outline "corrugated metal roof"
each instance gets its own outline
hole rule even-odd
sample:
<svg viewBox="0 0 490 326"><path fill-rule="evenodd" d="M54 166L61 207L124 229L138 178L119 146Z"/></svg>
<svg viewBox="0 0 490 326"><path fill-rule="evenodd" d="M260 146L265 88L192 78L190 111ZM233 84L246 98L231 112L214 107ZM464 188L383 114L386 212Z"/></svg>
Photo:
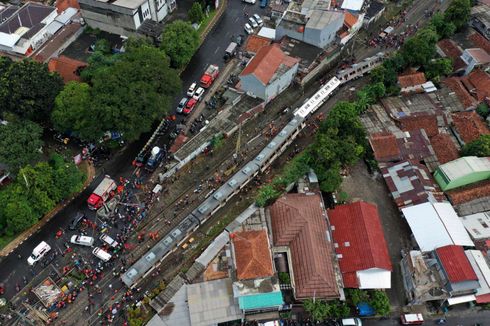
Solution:
<svg viewBox="0 0 490 326"><path fill-rule="evenodd" d="M466 156L447 163L440 166L439 169L446 175L449 180L454 180L465 177L470 174L480 172L490 172L490 158L486 157Z"/></svg>
<svg viewBox="0 0 490 326"><path fill-rule="evenodd" d="M478 281L481 287L477 289L477 301L479 296L490 294L490 268L487 261L480 250L466 250L465 253L470 263L478 278Z"/></svg>

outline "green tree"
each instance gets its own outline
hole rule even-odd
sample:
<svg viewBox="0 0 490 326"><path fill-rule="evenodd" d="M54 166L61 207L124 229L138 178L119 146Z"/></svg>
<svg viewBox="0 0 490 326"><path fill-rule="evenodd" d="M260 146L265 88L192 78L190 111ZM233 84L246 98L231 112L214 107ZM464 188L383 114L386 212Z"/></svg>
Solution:
<svg viewBox="0 0 490 326"><path fill-rule="evenodd" d="M486 119L490 114L490 109L488 105L484 102L481 102L477 107L476 112L484 119Z"/></svg>
<svg viewBox="0 0 490 326"><path fill-rule="evenodd" d="M15 173L23 166L34 161L40 157L40 153L39 151L43 144L41 139L42 129L38 124L26 120L22 122L14 121L0 127L0 161L8 165L10 171Z"/></svg>
<svg viewBox="0 0 490 326"><path fill-rule="evenodd" d="M369 304L374 308L377 314L383 316L387 316L390 314L391 308L388 296L386 295L385 291L375 290L370 293L370 300Z"/></svg>
<svg viewBox="0 0 490 326"><path fill-rule="evenodd" d="M325 301L317 299L316 300L310 299L306 299L303 303L304 309L310 314L311 318L315 320L316 321L322 321L326 319L328 317L329 313L329 308L326 303Z"/></svg>
<svg viewBox="0 0 490 326"><path fill-rule="evenodd" d="M404 59L410 66L415 66L427 64L434 56L436 52L436 43L438 40L438 35L433 29L429 28L425 28L416 33L413 37L409 38L404 44L401 49L401 52Z"/></svg>
<svg viewBox="0 0 490 326"><path fill-rule="evenodd" d="M202 22L204 18L204 14L203 9L200 3L198 2L194 2L191 8L188 12L188 16L190 21L193 23L198 23L198 24Z"/></svg>
<svg viewBox="0 0 490 326"><path fill-rule="evenodd" d="M260 188L257 196L256 201L257 206L262 207L269 205L277 199L281 194L278 190L276 190L272 184L266 184Z"/></svg>
<svg viewBox="0 0 490 326"><path fill-rule="evenodd" d="M23 118L39 122L44 122L48 119L54 104L54 99L61 90L63 86L63 81L59 75L48 71L47 65L30 60L8 63L4 61L0 70L4 70L2 75L0 75L0 107L2 112L11 112Z"/></svg>
<svg viewBox="0 0 490 326"><path fill-rule="evenodd" d="M7 224L6 233L10 236L23 231L28 228L32 225L37 222L37 218L31 207L28 199L24 196L18 196L13 200L9 200L5 205L2 210L0 214L4 214Z"/></svg>
<svg viewBox="0 0 490 326"><path fill-rule="evenodd" d="M339 189L342 182L342 179L340 173L341 171L340 164L335 164L326 169L321 169L321 167L314 171L320 171L320 173L317 173L320 183L320 187L321 191L326 192L334 192Z"/></svg>
<svg viewBox="0 0 490 326"><path fill-rule="evenodd" d="M73 162L66 162L62 156L55 154L51 158L49 163L53 170L53 177L55 188L61 192L62 199L74 193L82 190L83 184L86 179L86 176L83 172L79 170Z"/></svg>
<svg viewBox="0 0 490 326"><path fill-rule="evenodd" d="M441 76L447 76L452 73L453 69L452 60L449 58L437 58L439 59L434 59L428 62L424 67L425 74L428 80L431 80L437 83L441 81Z"/></svg>
<svg viewBox="0 0 490 326"><path fill-rule="evenodd" d="M461 153L462 156L468 156L489 157L490 155L490 135L481 135L479 138L463 146Z"/></svg>
<svg viewBox="0 0 490 326"><path fill-rule="evenodd" d="M357 304L361 303L362 302L368 302L369 300L369 296L368 291L359 289L346 289L346 294L349 300L351 301L352 305L357 306Z"/></svg>
<svg viewBox="0 0 490 326"><path fill-rule="evenodd" d="M189 22L185 22L181 20L177 20L172 23L168 24L163 32L162 39L162 48L170 58L172 67L178 68L178 69L182 68L187 64L188 64L194 54L197 50L200 42L199 35Z"/></svg>
<svg viewBox="0 0 490 326"><path fill-rule="evenodd" d="M456 30L460 30L465 26L469 19L471 12L471 4L470 0L452 0L450 4L444 14L444 19L445 17L446 22L451 22L456 26Z"/></svg>
<svg viewBox="0 0 490 326"><path fill-rule="evenodd" d="M447 21L442 13L437 13L435 14L434 14L430 22L430 26L435 30L439 37L439 39L449 38L450 37L454 34L456 30L456 26L451 21Z"/></svg>

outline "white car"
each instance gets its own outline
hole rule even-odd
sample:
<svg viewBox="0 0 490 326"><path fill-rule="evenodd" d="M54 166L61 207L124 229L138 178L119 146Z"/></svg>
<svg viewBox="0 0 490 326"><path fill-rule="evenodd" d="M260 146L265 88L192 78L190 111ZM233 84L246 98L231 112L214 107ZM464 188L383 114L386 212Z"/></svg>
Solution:
<svg viewBox="0 0 490 326"><path fill-rule="evenodd" d="M244 25L244 29L247 34L252 34L253 32L253 30L251 26L247 23Z"/></svg>
<svg viewBox="0 0 490 326"><path fill-rule="evenodd" d="M252 28L256 29L254 28L258 28L259 25L258 24L253 17L249 17L248 21L249 23L252 27Z"/></svg>
<svg viewBox="0 0 490 326"><path fill-rule="evenodd" d="M46 255L51 249L51 248L46 242L42 241L40 244L35 247L32 253L28 258L27 260L28 264L32 266L33 265Z"/></svg>
<svg viewBox="0 0 490 326"><path fill-rule="evenodd" d="M250 4L255 4L256 2L256 0L241 0L244 2Z"/></svg>
<svg viewBox="0 0 490 326"><path fill-rule="evenodd" d="M204 93L205 89L201 87L199 87L194 94L192 98L196 100L197 101L199 101L202 97Z"/></svg>
<svg viewBox="0 0 490 326"><path fill-rule="evenodd" d="M84 246L92 247L94 243L94 238L92 237L80 235L73 235L70 240L71 243Z"/></svg>
<svg viewBox="0 0 490 326"><path fill-rule="evenodd" d="M254 14L253 17L255 21L256 21L259 26L262 26L263 25L263 21L259 15L258 14Z"/></svg>
<svg viewBox="0 0 490 326"><path fill-rule="evenodd" d="M194 94L197 86L196 82L195 82L191 84L187 92L187 96L190 97L192 97Z"/></svg>

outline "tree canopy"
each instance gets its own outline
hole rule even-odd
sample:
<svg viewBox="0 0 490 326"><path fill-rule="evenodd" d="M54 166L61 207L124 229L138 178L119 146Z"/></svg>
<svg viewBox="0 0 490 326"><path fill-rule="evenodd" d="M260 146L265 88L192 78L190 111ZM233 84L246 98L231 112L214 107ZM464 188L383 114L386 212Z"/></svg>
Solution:
<svg viewBox="0 0 490 326"><path fill-rule="evenodd" d="M452 21L448 21L444 15L445 14L439 13L435 13L432 18L430 22L430 26L435 30L439 37L439 39L442 39L447 38L451 36L455 33L456 29L456 27Z"/></svg>
<svg viewBox="0 0 490 326"><path fill-rule="evenodd" d="M188 16L190 21L193 23L198 23L198 24L202 22L204 18L204 14L203 9L200 3L198 2L194 2L191 8L188 12Z"/></svg>
<svg viewBox="0 0 490 326"><path fill-rule="evenodd" d="M439 59L434 59L430 61L424 66L424 70L426 78L433 81L437 83L440 82L442 76L447 76L453 72L453 66L451 58L437 58Z"/></svg>
<svg viewBox="0 0 490 326"><path fill-rule="evenodd" d="M337 300L327 302L323 300L317 299L306 299L303 304L304 308L310 315L313 320L318 321L323 321L328 318L344 318L350 315L350 308L344 303Z"/></svg>
<svg viewBox="0 0 490 326"><path fill-rule="evenodd" d="M479 138L469 143L464 145L461 152L462 156L468 156L489 157L490 155L490 135L481 135Z"/></svg>
<svg viewBox="0 0 490 326"><path fill-rule="evenodd" d="M444 17L447 22L452 22L456 28L456 30L460 30L465 26L469 19L471 12L471 4L470 0L452 0L444 14Z"/></svg>
<svg viewBox="0 0 490 326"><path fill-rule="evenodd" d="M36 160L40 157L40 150L43 144L41 138L42 132L42 128L37 124L28 120L22 122L16 121L12 121L6 125L0 125L0 162L7 164L11 172L15 173L22 167Z"/></svg>
<svg viewBox="0 0 490 326"><path fill-rule="evenodd" d="M63 87L63 82L60 76L55 73L50 73L46 65L30 60L26 60L15 62L3 56L0 60L0 109L2 114L9 112L23 118L38 122L46 122L54 105L54 100Z"/></svg>
<svg viewBox="0 0 490 326"><path fill-rule="evenodd" d="M401 53L404 59L407 64L413 67L426 64L433 58L436 52L436 48L435 46L439 38L437 33L433 29L429 28L424 28L416 33L414 36L405 41L401 49Z"/></svg>
<svg viewBox="0 0 490 326"><path fill-rule="evenodd" d="M172 67L179 69L184 67L189 62L200 45L199 35L189 22L186 22L181 20L177 20L167 25L167 26L163 32L162 37L162 48L170 58Z"/></svg>

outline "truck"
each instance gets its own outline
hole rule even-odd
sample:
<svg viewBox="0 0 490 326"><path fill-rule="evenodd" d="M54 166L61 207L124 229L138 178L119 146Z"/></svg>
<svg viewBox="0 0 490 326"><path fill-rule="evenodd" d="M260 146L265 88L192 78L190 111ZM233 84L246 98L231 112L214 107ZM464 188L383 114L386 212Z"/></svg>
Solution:
<svg viewBox="0 0 490 326"><path fill-rule="evenodd" d="M422 314L418 313L412 313L408 314L403 314L400 316L400 320L402 325L421 325L425 322L424 321Z"/></svg>
<svg viewBox="0 0 490 326"><path fill-rule="evenodd" d="M217 77L219 76L219 67L216 65L210 64L212 65L209 65L205 72L202 76L200 80L200 83L201 87L205 88L209 88Z"/></svg>
<svg viewBox="0 0 490 326"><path fill-rule="evenodd" d="M163 158L164 154L164 150L163 150L157 146L156 146L152 148L150 157L148 159L146 163L145 169L149 171L154 171L157 167Z"/></svg>
<svg viewBox="0 0 490 326"><path fill-rule="evenodd" d="M94 210L98 209L103 206L105 202L112 198L117 187L117 186L114 180L110 178L107 174L90 196L87 201L89 209Z"/></svg>
<svg viewBox="0 0 490 326"><path fill-rule="evenodd" d="M225 62L227 62L232 58L235 56L237 47L239 45L235 42L231 42L225 51L225 54L223 58L224 58Z"/></svg>

